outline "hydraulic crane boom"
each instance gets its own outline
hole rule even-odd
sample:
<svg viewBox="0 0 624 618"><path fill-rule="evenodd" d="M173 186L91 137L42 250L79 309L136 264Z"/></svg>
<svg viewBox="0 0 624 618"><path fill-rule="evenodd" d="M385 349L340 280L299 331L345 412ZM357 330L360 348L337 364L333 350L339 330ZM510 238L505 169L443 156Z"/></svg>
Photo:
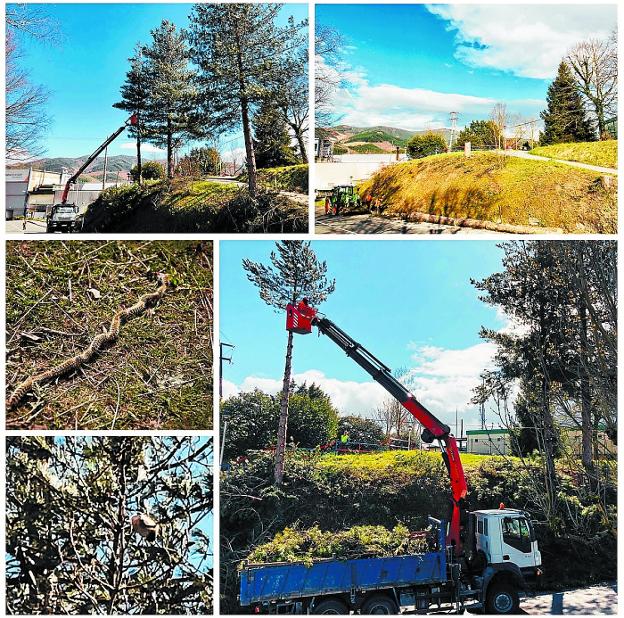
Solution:
<svg viewBox="0 0 624 618"><path fill-rule="evenodd" d="M128 125L137 125L137 115L133 114L124 124L111 135L89 156L78 170L68 179L63 192L60 203L63 205L67 203L68 198L71 187L92 162L104 151L107 146L111 143L125 130Z"/></svg>
<svg viewBox="0 0 624 618"><path fill-rule="evenodd" d="M318 317L315 310L303 302L299 306L289 305L287 309L287 329L302 334L310 333L313 325L337 345L407 409L424 427L422 438L424 442L429 443L436 439L443 445L442 456L447 468L451 484L452 500L452 509L446 543L454 546L457 553L461 552L462 542L460 533L464 517L467 486L456 439L450 432L450 427L441 421L421 404L407 388L392 376L391 370L383 363L330 320L324 317Z"/></svg>

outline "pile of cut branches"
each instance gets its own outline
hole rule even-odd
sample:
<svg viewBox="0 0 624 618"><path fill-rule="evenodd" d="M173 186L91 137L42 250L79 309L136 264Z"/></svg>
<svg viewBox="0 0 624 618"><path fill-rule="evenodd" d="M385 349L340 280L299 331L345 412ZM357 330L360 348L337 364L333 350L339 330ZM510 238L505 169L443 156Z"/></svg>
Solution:
<svg viewBox="0 0 624 618"><path fill-rule="evenodd" d="M317 526L308 529L288 528L276 535L272 541L256 547L248 557L247 562L254 563L282 562L312 564L313 560L332 558L344 560L361 558L373 556L384 557L421 553L427 550L427 541L421 536L411 535L407 527L401 524L390 530L382 526L373 526L369 525L355 526L347 530L338 532L330 531L323 531Z"/></svg>

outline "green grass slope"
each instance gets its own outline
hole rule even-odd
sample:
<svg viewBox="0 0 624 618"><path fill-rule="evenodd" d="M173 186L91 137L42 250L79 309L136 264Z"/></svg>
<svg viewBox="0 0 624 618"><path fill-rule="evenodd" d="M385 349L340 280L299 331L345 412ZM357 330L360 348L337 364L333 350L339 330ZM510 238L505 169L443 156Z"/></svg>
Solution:
<svg viewBox="0 0 624 618"><path fill-rule="evenodd" d="M550 158L564 160L579 162L602 167L613 168L617 168L617 140L606 140L606 141L566 143L536 147L529 152L533 154Z"/></svg>
<svg viewBox="0 0 624 618"><path fill-rule="evenodd" d="M172 232L196 233L307 232L307 208L267 189L255 201L250 199L245 188L235 184L196 180L178 179L171 183L161 182L147 183L143 186L129 185L102 192L96 201L88 207L83 228L85 232L124 232L155 233Z"/></svg>
<svg viewBox="0 0 624 618"><path fill-rule="evenodd" d="M64 429L212 429L212 246L210 242L187 241L49 241L33 243L7 242L6 314L7 348L7 382L9 391L28 376L48 369L84 350L121 307L130 307L142 294L155 291L158 285L154 273L163 272L170 274L173 284L155 308L124 323L116 342L80 370L38 389L7 415L7 424L13 428Z"/></svg>
<svg viewBox="0 0 624 618"><path fill-rule="evenodd" d="M386 167L361 185L361 195L380 199L388 214L409 218L410 214L418 212L457 218L469 218L516 225L562 228L567 232L586 233L613 233L617 231L617 181L614 177L606 185L601 174L549 161L537 161L504 156L488 152L476 152L468 159L463 153L441 154Z"/></svg>
<svg viewBox="0 0 624 618"><path fill-rule="evenodd" d="M308 194L308 174L309 170L307 164L300 164L298 165L259 169L258 176L260 184L270 190L294 192L304 194Z"/></svg>

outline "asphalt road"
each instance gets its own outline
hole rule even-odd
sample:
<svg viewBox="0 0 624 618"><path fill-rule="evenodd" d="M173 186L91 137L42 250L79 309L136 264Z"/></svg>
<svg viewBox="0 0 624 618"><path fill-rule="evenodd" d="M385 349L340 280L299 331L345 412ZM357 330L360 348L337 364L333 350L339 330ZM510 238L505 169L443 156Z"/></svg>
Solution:
<svg viewBox="0 0 624 618"><path fill-rule="evenodd" d="M373 216L368 214L343 216L330 216L319 213L317 208L315 222L315 233L320 234L397 234L446 235L451 234L461 236L505 236L509 234L479 229L429 223L405 222L400 219Z"/></svg>
<svg viewBox="0 0 624 618"><path fill-rule="evenodd" d="M5 229L7 234L38 234L46 232L46 225L44 220L26 220L26 229L23 228L23 220L14 220L6 221L6 225Z"/></svg>
<svg viewBox="0 0 624 618"><path fill-rule="evenodd" d="M617 583L613 583L571 590L563 592L547 593L542 593L532 598L526 598L521 601L522 613L528 615L616 615L618 610L617 593Z"/></svg>

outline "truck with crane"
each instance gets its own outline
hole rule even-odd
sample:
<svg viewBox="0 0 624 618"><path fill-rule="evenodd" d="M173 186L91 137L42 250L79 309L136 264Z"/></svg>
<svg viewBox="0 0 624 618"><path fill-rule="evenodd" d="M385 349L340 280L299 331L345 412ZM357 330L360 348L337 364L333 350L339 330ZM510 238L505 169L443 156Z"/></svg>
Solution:
<svg viewBox="0 0 624 618"><path fill-rule="evenodd" d="M457 442L449 427L422 405L408 389L393 376L389 368L329 319L320 315L304 300L286 307L286 329L297 334L310 334L314 327L339 347L412 414L423 427L422 440L426 443L438 442L450 481L451 499L448 520L429 517L430 528L427 533L428 551L412 555L341 560L336 558L313 561L312 565L301 563L245 564L240 573L240 605L252 608L256 613L325 614L397 614L403 611L429 612L435 609L480 610L490 614L513 614L519 612L519 592L534 587L542 574L540 552L529 514L521 510L504 508L469 511L466 504L467 484Z"/></svg>
<svg viewBox="0 0 624 618"><path fill-rule="evenodd" d="M137 124L137 115L133 114L90 155L85 160L78 170L68 179L64 187L60 202L52 206L46 217L46 230L48 233L59 232L70 232L79 231L82 226L82 219L79 206L76 204L68 204L69 193L73 185L76 183L80 176L103 151L129 126L133 126Z"/></svg>

